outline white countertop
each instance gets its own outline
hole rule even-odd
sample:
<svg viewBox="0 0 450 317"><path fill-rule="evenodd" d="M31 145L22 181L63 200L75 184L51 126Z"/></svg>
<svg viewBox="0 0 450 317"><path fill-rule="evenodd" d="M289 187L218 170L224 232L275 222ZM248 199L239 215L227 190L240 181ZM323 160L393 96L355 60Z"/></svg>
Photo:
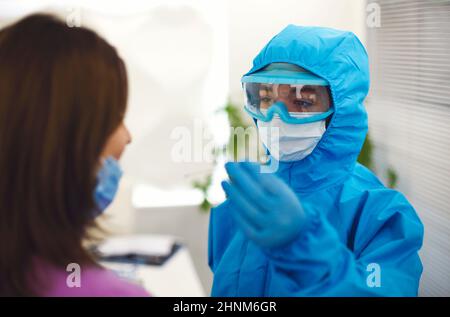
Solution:
<svg viewBox="0 0 450 317"><path fill-rule="evenodd" d="M154 296L171 297L204 297L205 293L194 266L189 252L187 248L183 246L179 249L161 266L151 265L144 265L126 264L111 262L102 262L102 265L117 272L121 275L129 278L138 283Z"/></svg>

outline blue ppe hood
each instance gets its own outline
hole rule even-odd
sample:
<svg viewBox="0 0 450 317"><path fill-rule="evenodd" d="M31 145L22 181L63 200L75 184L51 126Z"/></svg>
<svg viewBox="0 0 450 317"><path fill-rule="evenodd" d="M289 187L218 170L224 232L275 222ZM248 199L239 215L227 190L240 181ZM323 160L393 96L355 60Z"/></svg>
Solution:
<svg viewBox="0 0 450 317"><path fill-rule="evenodd" d="M324 79L329 84L334 111L326 132L312 153L303 160L295 162L279 162L279 174L289 173L289 177L295 177L289 181L296 191L312 191L329 186L343 180L353 169L365 138L368 127L367 116L363 103L369 88L369 70L367 53L357 37L352 33L327 28L315 27L301 27L289 25L269 42L254 59L252 68L243 78L251 75L261 70L272 63L289 63L294 64Z"/></svg>
<svg viewBox="0 0 450 317"><path fill-rule="evenodd" d="M295 64L323 78L329 83L334 111L324 135L312 153L304 159L296 162L279 162L278 174L295 193L302 205L308 220L308 227L303 228L297 237L285 245L277 248L263 248L246 235L230 214L236 207L230 198L211 210L208 249L208 263L215 276L211 292L212 296L417 296L422 267L418 253L423 241L423 226L414 209L400 192L385 187L373 173L356 161L368 129L367 116L363 103L369 88L369 73L367 53L355 35L350 32L318 27L303 27L290 25L272 39L254 59L253 68L245 75L250 75L270 64L278 62Z"/></svg>
<svg viewBox="0 0 450 317"><path fill-rule="evenodd" d="M242 83L260 83L283 84L312 85L328 86L327 81L322 78L315 75L293 64L283 63L273 63L258 72L243 76L241 80Z"/></svg>

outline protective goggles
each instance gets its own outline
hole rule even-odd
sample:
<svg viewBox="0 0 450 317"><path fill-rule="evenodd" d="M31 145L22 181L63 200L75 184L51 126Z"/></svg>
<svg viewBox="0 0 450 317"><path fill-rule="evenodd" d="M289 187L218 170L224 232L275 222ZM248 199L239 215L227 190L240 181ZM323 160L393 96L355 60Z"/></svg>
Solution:
<svg viewBox="0 0 450 317"><path fill-rule="evenodd" d="M245 95L245 110L254 118L266 122L271 121L274 115L278 115L284 122L294 124L299 124L319 121L328 118L333 112L330 94L329 94L326 81L294 65L280 68L279 63L274 67L268 67L262 71L243 77L242 82Z"/></svg>

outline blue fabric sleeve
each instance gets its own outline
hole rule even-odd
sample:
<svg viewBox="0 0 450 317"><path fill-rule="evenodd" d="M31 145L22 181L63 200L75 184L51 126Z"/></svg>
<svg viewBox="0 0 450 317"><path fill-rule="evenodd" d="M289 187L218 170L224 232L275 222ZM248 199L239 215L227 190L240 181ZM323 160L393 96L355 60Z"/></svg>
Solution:
<svg viewBox="0 0 450 317"><path fill-rule="evenodd" d="M271 262L271 279L267 288L270 296L416 296L422 268L418 252L422 244L423 227L413 208L402 195L394 191L381 190L367 195L361 214L355 226L353 251L341 241L335 229L322 214L315 210L308 209L308 226L294 241L281 248L264 250ZM371 283L374 271L373 265L379 265L380 279L379 287Z"/></svg>
<svg viewBox="0 0 450 317"><path fill-rule="evenodd" d="M233 235L236 230L235 226L231 217L227 212L229 207L229 202L226 200L221 204L216 207L212 208L210 212L210 218L208 231L208 264L210 268L213 273L215 272L216 264L221 260L222 256L226 249Z"/></svg>

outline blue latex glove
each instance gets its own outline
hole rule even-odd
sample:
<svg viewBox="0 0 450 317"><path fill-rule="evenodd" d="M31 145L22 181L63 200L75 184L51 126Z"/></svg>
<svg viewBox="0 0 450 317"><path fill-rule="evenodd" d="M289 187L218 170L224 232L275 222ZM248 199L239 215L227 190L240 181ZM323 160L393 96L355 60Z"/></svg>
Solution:
<svg viewBox="0 0 450 317"><path fill-rule="evenodd" d="M275 248L280 247L294 240L299 234L303 228L306 222L306 217L300 201L290 187L274 174L264 173L260 173L260 165L248 162L233 163L232 162L224 164L231 181L231 182L222 181L222 186L232 206L232 215L239 226L250 240L265 248Z"/></svg>

